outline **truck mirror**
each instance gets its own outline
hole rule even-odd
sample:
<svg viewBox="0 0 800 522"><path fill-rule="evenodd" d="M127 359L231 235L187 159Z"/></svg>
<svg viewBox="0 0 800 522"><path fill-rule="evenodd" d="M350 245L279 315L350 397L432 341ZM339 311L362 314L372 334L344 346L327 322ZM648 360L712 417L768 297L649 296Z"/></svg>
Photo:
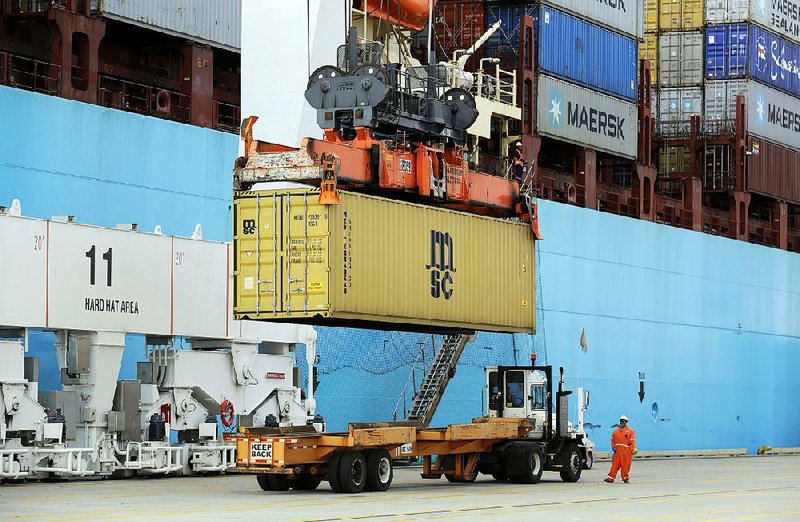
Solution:
<svg viewBox="0 0 800 522"><path fill-rule="evenodd" d="M585 390L584 406L583 404L584 410L588 409L589 405L590 398L590 394L588 390L586 392Z"/></svg>

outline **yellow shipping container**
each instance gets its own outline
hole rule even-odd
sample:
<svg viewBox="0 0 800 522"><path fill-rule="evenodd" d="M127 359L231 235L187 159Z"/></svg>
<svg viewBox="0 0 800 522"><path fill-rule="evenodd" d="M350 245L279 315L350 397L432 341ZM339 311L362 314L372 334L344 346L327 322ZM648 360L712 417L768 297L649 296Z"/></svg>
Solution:
<svg viewBox="0 0 800 522"><path fill-rule="evenodd" d="M658 25L659 7L659 0L644 0L644 13L645 17L644 24L644 28L645 32L655 32L659 29Z"/></svg>
<svg viewBox="0 0 800 522"><path fill-rule="evenodd" d="M529 225L354 193L340 192L342 204L329 206L318 204L319 189L305 188L236 193L234 200L235 237L234 318L343 326L390 327L392 322L401 329L424 331L463 329L508 332L535 332L535 304L534 241Z"/></svg>
<svg viewBox="0 0 800 522"><path fill-rule="evenodd" d="M704 0L658 0L659 4L659 30L663 31L668 30L682 30L680 31L701 29L704 21Z"/></svg>
<svg viewBox="0 0 800 522"><path fill-rule="evenodd" d="M649 60L650 62L652 84L655 88L658 84L657 82L658 76L658 37L657 33L645 33L643 42L639 46L639 58L643 60Z"/></svg>

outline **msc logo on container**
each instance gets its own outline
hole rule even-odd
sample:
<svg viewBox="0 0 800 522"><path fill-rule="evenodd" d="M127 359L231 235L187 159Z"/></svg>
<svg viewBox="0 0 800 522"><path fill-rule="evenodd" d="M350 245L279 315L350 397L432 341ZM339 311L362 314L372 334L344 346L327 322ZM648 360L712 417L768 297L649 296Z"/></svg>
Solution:
<svg viewBox="0 0 800 522"><path fill-rule="evenodd" d="M454 245L452 236L448 233L432 230L430 232L430 259L429 263L425 265L425 269L430 271L430 278L431 284L430 291L433 298L437 299L443 296L448 301L453 295L453 274L457 272L454 263Z"/></svg>

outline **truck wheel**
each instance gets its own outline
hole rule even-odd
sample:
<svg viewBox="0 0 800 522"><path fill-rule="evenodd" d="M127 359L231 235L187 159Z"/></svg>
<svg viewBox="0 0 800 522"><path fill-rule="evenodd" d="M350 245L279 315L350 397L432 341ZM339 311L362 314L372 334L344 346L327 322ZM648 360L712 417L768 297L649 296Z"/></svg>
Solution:
<svg viewBox="0 0 800 522"><path fill-rule="evenodd" d="M270 488L275 491L288 491L292 486L294 481L286 475L278 474L268 474L267 478Z"/></svg>
<svg viewBox="0 0 800 522"><path fill-rule="evenodd" d="M267 474L263 473L258 473L256 477L258 484L263 491L269 491L273 488L270 487Z"/></svg>
<svg viewBox="0 0 800 522"><path fill-rule="evenodd" d="M586 460L583 464L583 469L588 470L592 469L593 465L593 453L589 452Z"/></svg>
<svg viewBox="0 0 800 522"><path fill-rule="evenodd" d="M574 446L568 446L567 451L568 458L564 468L560 473L561 479L565 482L577 482L580 478L582 469L582 465L578 449Z"/></svg>
<svg viewBox="0 0 800 522"><path fill-rule="evenodd" d="M321 479L314 476L310 474L301 474L295 476L295 480L294 482L293 489L301 491L312 491L317 489L321 482Z"/></svg>
<svg viewBox="0 0 800 522"><path fill-rule="evenodd" d="M366 452L366 471L367 469L365 489L368 491L387 491L391 485L393 478L393 464L389 452L384 449L377 449Z"/></svg>
<svg viewBox="0 0 800 522"><path fill-rule="evenodd" d="M491 475L495 481L508 481L508 476L505 470L502 466L498 464L495 468Z"/></svg>
<svg viewBox="0 0 800 522"><path fill-rule="evenodd" d="M344 452L333 452L333 454L329 462L328 477L329 484L332 490L337 493L343 492L340 479L339 478L339 463Z"/></svg>
<svg viewBox="0 0 800 522"><path fill-rule="evenodd" d="M523 459L525 469L524 473L511 475L510 480L515 483L526 484L534 484L539 482L542 476L544 460L541 450L538 446L531 444L524 444L521 449L521 455Z"/></svg>
<svg viewBox="0 0 800 522"><path fill-rule="evenodd" d="M342 492L349 493L359 493L363 490L366 483L367 469L366 460L362 452L358 451L347 451L343 453L338 465L339 469L339 479Z"/></svg>

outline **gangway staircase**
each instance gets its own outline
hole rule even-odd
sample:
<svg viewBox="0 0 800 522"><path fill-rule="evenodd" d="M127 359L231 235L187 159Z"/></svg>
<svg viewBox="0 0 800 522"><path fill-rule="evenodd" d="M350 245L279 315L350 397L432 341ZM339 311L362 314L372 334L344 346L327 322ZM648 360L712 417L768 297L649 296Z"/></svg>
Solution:
<svg viewBox="0 0 800 522"><path fill-rule="evenodd" d="M466 345L475 338L475 333L468 334L453 334L445 336L441 346L434 357L433 361L422 382L414 398L408 415L407 420L421 423L427 427L430 423L449 382L455 371L456 366Z"/></svg>

